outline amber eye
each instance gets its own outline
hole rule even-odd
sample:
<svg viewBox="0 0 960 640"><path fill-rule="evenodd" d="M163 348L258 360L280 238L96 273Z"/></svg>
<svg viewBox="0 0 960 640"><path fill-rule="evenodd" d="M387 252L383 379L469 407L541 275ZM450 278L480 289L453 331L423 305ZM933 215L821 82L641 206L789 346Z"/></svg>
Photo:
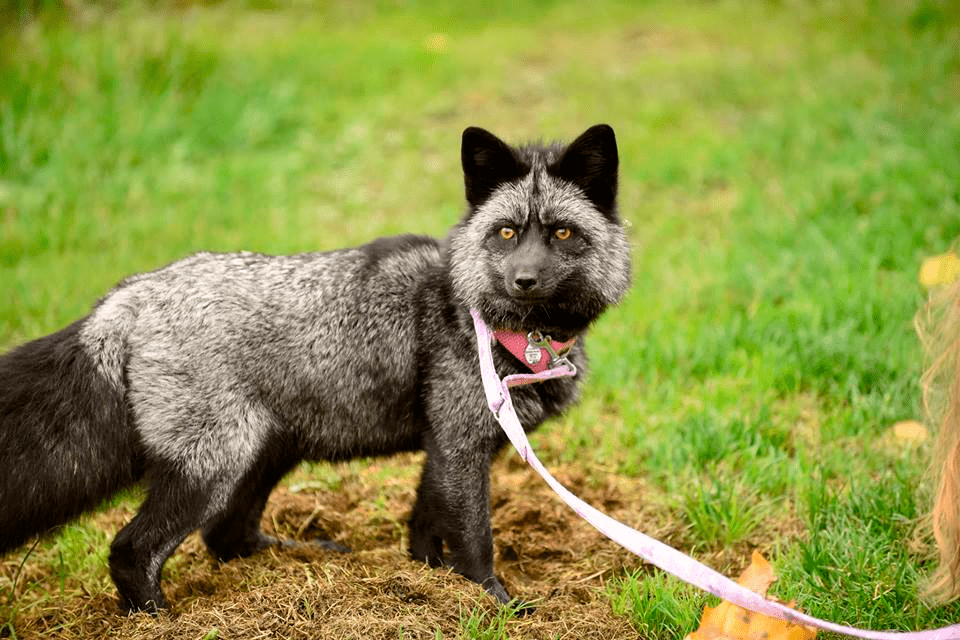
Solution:
<svg viewBox="0 0 960 640"><path fill-rule="evenodd" d="M559 228L555 230L554 234L557 239L562 241L570 238L572 233L569 228Z"/></svg>
<svg viewBox="0 0 960 640"><path fill-rule="evenodd" d="M501 237L506 240L512 239L515 235L515 230L510 227L502 227L499 232Z"/></svg>

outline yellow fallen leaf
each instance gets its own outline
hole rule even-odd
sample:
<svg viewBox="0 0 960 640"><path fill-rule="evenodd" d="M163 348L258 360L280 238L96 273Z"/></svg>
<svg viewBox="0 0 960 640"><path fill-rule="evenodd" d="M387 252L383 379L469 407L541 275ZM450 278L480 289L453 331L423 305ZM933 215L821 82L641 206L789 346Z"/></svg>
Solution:
<svg viewBox="0 0 960 640"><path fill-rule="evenodd" d="M687 635L684 640L814 640L817 630L805 626L797 625L761 614L748 611L734 604L724 601L716 607L705 607L698 629ZM765 596L770 586L777 579L772 566L757 550L752 553L751 563L738 578L738 584Z"/></svg>
<svg viewBox="0 0 960 640"><path fill-rule="evenodd" d="M960 277L960 258L955 254L951 252L930 257L923 261L919 274L919 283L926 288L931 288L940 285L948 284Z"/></svg>
<svg viewBox="0 0 960 640"><path fill-rule="evenodd" d="M784 625L783 621L767 616L757 615L752 621L747 635L745 636L746 640L768 640L778 634L782 633Z"/></svg>
<svg viewBox="0 0 960 640"><path fill-rule="evenodd" d="M763 556L759 551L754 550L751 557L751 563L741 574L737 582L741 585L757 593L765 595L776 578L772 565Z"/></svg>
<svg viewBox="0 0 960 640"><path fill-rule="evenodd" d="M777 634L769 636L769 640L812 640L816 635L816 630L806 626L789 624Z"/></svg>
<svg viewBox="0 0 960 640"><path fill-rule="evenodd" d="M720 604L720 608L725 608L725 614L721 632L725 635L732 638L745 638L749 630L753 614L738 606L725 602Z"/></svg>
<svg viewBox="0 0 960 640"><path fill-rule="evenodd" d="M726 603L722 603L716 607L704 607L704 611L701 620L701 629L708 628L714 629L718 631L722 629L723 623L725 616L725 611L721 606Z"/></svg>
<svg viewBox="0 0 960 640"><path fill-rule="evenodd" d="M920 442L925 440L929 436L927 428L921 423L915 420L904 420L894 424L893 429L893 434L897 440L911 442Z"/></svg>

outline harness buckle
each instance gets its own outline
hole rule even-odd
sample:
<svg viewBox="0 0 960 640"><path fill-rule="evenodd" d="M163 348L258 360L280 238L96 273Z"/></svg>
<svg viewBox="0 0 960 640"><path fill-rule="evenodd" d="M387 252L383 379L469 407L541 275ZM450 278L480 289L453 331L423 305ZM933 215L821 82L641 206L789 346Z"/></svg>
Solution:
<svg viewBox="0 0 960 640"><path fill-rule="evenodd" d="M542 355L541 349L546 350L550 356L549 367L551 369L566 367L575 374L577 370L574 364L566 357L573 345L567 346L558 351L553 348L551 335L544 336L542 332L538 330L527 333L528 345L524 352L525 357L530 364L536 364L540 362ZM531 357L535 355L535 360Z"/></svg>

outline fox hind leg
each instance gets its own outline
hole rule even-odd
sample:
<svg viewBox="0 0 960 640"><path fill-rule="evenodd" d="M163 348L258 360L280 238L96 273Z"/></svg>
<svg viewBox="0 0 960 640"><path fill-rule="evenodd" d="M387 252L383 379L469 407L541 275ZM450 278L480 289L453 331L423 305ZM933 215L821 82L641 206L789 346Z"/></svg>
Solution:
<svg viewBox="0 0 960 640"><path fill-rule="evenodd" d="M160 583L161 570L167 559L188 534L200 528L207 545L217 558L228 559L247 555L277 542L260 532L259 521L271 489L296 461L292 454L278 455L270 453L283 449L266 447L232 452L222 443L207 444L205 449L181 447L179 459L172 461L155 457L147 474L150 484L148 496L135 517L119 533L111 546L110 561L111 574L120 594L121 608L125 611L146 611L154 613L166 606ZM207 430L216 433L231 433L227 428ZM215 455L203 455L212 449Z"/></svg>
<svg viewBox="0 0 960 640"><path fill-rule="evenodd" d="M135 517L118 533L111 546L109 560L111 576L120 594L120 608L126 612L145 611L154 614L167 607L160 585L161 570L167 559L188 534L199 526L203 518L210 492L174 471L165 470L153 474L148 496Z"/></svg>
<svg viewBox="0 0 960 640"><path fill-rule="evenodd" d="M295 448L276 443L264 447L258 460L237 485L224 509L218 512L203 528L203 539L211 553L221 561L247 556L270 546L292 547L302 544L291 540L281 540L263 533L260 526L261 518L269 497L276 485L300 460L299 456L290 454ZM349 548L339 543L329 540L318 539L310 543L331 551L348 552Z"/></svg>
<svg viewBox="0 0 960 640"><path fill-rule="evenodd" d="M283 475L293 467L296 460L285 464L251 470L233 492L225 508L218 512L210 522L205 525L202 532L203 540L212 554L221 561L228 561L235 558L246 557L264 548L280 544L279 540L263 533L260 526L260 520L270 494Z"/></svg>

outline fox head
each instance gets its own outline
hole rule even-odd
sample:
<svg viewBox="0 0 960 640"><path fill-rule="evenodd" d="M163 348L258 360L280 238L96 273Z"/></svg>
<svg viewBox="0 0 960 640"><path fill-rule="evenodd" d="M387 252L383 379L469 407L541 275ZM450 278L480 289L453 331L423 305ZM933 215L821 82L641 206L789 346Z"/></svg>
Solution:
<svg viewBox="0 0 960 640"><path fill-rule="evenodd" d="M570 144L510 146L487 131L473 126L463 131L461 155L468 211L450 237L450 260L454 292L465 305L476 308L495 327L520 331L543 330L560 340L581 332L609 305L620 301L629 286L630 267L629 246L616 208L618 155L614 130L606 124L591 127Z"/></svg>

